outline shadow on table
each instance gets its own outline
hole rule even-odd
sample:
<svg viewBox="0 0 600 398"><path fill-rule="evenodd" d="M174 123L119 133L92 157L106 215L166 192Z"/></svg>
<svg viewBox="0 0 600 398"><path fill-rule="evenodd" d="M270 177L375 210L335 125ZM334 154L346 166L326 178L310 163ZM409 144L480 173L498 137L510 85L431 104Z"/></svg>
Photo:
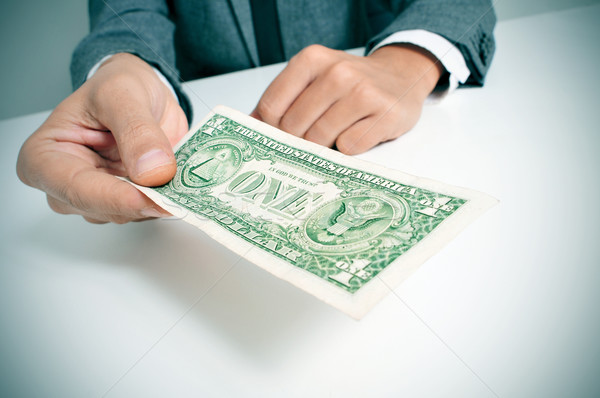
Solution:
<svg viewBox="0 0 600 398"><path fill-rule="evenodd" d="M212 329L214 333L253 360L269 362L286 358L286 352L291 352L290 342L301 343L307 334L318 333L324 319L340 318L347 323L354 321L308 294L273 276L228 250L194 227L177 220L160 220L122 225L92 225L75 216L61 216L52 214L38 224L27 227L21 239L29 240L28 245L75 264L79 267L120 267L137 272L175 300L179 308L171 315L170 326L195 303L193 310L188 313L180 323L194 322L193 328Z"/></svg>

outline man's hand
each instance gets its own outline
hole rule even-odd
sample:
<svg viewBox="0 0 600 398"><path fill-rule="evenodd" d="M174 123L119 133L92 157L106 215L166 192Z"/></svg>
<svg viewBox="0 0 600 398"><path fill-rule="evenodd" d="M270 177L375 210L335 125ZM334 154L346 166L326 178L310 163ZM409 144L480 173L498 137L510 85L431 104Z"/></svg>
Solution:
<svg viewBox="0 0 600 398"><path fill-rule="evenodd" d="M383 47L366 57L355 56L313 44L292 58L287 66L265 91L252 115L274 126L299 137L330 147L334 145L343 153L356 154L366 151L381 142L396 138L411 129L418 121L424 101L435 87L443 71L443 67L427 52L413 45L392 45Z"/></svg>
<svg viewBox="0 0 600 398"><path fill-rule="evenodd" d="M57 107L43 124L23 145L17 163L17 174L24 183L46 192L49 205L55 211L62 214L80 214L88 221L97 223L110 222L119 223L168 215L134 187L113 176L128 176L139 185L154 186L164 184L174 176L176 168L172 147L187 131L186 117L174 96L158 78L150 66L135 56L128 54L116 54L103 64L91 78Z"/></svg>

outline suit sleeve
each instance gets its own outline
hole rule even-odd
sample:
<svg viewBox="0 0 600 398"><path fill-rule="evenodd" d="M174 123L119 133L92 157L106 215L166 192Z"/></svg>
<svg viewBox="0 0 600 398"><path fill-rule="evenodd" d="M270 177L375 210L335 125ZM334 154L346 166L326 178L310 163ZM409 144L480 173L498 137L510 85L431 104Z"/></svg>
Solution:
<svg viewBox="0 0 600 398"><path fill-rule="evenodd" d="M94 65L107 55L123 52L135 54L160 71L174 88L180 103L189 121L192 121L192 111L189 100L182 91L178 71L175 64L174 31L175 27L166 1L158 0L89 0L90 32L76 48L73 54L71 62L71 75L73 88L76 89L84 83L88 73Z"/></svg>
<svg viewBox="0 0 600 398"><path fill-rule="evenodd" d="M455 45L462 54L471 73L465 85L483 85L488 70L495 51L495 43L493 35L493 30L496 23L496 16L490 0L460 0L451 2L446 0L425 0L397 1L391 0L391 7L395 17L392 22L367 43L366 50L369 51L378 43L395 32L414 29L423 29L442 36Z"/></svg>

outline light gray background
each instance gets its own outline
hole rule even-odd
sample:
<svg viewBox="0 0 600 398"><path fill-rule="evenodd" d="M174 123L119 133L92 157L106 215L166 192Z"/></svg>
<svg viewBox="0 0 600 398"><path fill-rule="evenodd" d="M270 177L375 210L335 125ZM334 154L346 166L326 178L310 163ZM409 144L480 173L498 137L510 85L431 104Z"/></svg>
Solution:
<svg viewBox="0 0 600 398"><path fill-rule="evenodd" d="M69 69L71 52L88 30L87 1L81 0L59 0L55 1L37 0L23 0L19 1L4 1L0 6L0 30L1 44L0 85L3 93L0 97L0 120L54 108L59 102L71 92ZM600 2L599 0L496 0L496 9L500 20L509 19L555 10L587 5Z"/></svg>

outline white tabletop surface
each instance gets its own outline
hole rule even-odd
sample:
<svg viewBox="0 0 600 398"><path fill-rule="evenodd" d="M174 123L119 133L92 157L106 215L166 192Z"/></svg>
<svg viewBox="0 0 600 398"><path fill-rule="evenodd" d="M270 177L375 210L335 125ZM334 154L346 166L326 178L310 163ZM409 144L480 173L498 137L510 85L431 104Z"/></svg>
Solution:
<svg viewBox="0 0 600 398"><path fill-rule="evenodd" d="M600 293L600 184L599 35L600 5L502 22L496 27L498 50L484 89L461 89L439 104L427 106L417 127L404 137L371 150L360 157L399 170L486 192L501 200L499 204L475 222L358 322L231 253L187 223L164 220L124 225L90 225L79 217L54 214L46 205L44 195L18 182L14 170L20 144L47 117L47 112L0 122L1 145L0 310L0 396L25 397L516 397L600 397ZM211 107L219 103L249 112L280 66L274 66L188 83L198 119L208 111L199 98Z"/></svg>

